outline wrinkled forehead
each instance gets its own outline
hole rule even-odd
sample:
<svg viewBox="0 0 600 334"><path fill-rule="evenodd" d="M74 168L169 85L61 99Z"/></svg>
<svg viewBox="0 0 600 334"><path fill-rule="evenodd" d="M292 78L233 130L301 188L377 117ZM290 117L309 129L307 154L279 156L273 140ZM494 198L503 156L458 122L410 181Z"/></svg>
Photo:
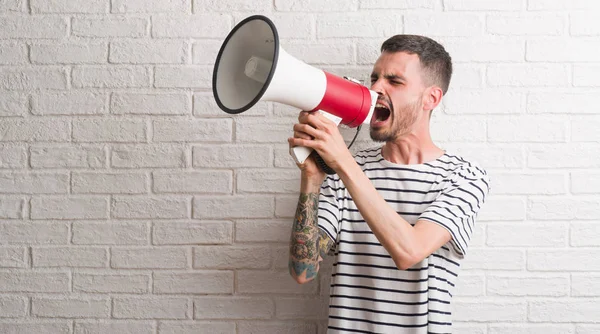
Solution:
<svg viewBox="0 0 600 334"><path fill-rule="evenodd" d="M390 75L401 76L411 81L421 81L422 77L420 60L417 54L411 54L404 52L383 52L375 62L372 73L378 76L385 76Z"/></svg>

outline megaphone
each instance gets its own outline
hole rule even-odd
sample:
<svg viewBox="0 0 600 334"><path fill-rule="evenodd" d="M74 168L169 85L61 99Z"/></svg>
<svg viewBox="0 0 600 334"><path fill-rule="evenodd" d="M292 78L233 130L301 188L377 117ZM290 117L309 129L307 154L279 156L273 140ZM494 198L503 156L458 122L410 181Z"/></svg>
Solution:
<svg viewBox="0 0 600 334"><path fill-rule="evenodd" d="M213 93L217 104L223 111L232 114L242 113L261 101L270 101L284 104L308 111L320 111L337 124L341 123L351 127L370 122L377 99L377 93L354 80L339 77L311 66L291 56L281 47L277 30L273 22L267 16L255 15L246 18L236 25L226 38L219 51L214 67L212 82ZM303 163L313 149L298 146L292 148L290 153L297 163Z"/></svg>

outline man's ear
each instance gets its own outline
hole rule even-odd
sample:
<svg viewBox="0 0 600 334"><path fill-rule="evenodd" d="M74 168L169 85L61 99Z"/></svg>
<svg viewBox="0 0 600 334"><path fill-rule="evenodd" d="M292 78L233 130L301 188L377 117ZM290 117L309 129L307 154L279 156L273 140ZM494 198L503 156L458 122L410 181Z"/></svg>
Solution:
<svg viewBox="0 0 600 334"><path fill-rule="evenodd" d="M428 87L425 91L423 95L423 106L424 110L432 110L436 108L439 104L441 101L443 96L443 92L441 88L437 86L433 85L433 86Z"/></svg>

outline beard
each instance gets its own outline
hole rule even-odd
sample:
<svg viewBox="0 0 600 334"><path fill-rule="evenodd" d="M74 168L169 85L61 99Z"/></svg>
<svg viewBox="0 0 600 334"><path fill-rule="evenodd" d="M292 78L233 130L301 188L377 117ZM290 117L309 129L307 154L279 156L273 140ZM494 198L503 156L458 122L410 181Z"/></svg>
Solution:
<svg viewBox="0 0 600 334"><path fill-rule="evenodd" d="M396 112L395 109L389 117L391 117L389 128L385 129L381 128L376 129L370 128L370 135L371 139L377 142L384 142L393 141L411 132L413 126L417 121L419 117L421 106L421 97L415 101L404 106Z"/></svg>

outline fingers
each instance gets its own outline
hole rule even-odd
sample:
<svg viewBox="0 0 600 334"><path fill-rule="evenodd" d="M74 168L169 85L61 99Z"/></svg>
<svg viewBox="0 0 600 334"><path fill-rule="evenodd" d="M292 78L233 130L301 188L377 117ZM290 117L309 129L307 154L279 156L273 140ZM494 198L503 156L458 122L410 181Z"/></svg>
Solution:
<svg viewBox="0 0 600 334"><path fill-rule="evenodd" d="M321 132L310 125L306 124L295 124L293 127L295 137L306 139L318 139L322 137L322 136ZM296 133L301 134L297 136L296 137Z"/></svg>

